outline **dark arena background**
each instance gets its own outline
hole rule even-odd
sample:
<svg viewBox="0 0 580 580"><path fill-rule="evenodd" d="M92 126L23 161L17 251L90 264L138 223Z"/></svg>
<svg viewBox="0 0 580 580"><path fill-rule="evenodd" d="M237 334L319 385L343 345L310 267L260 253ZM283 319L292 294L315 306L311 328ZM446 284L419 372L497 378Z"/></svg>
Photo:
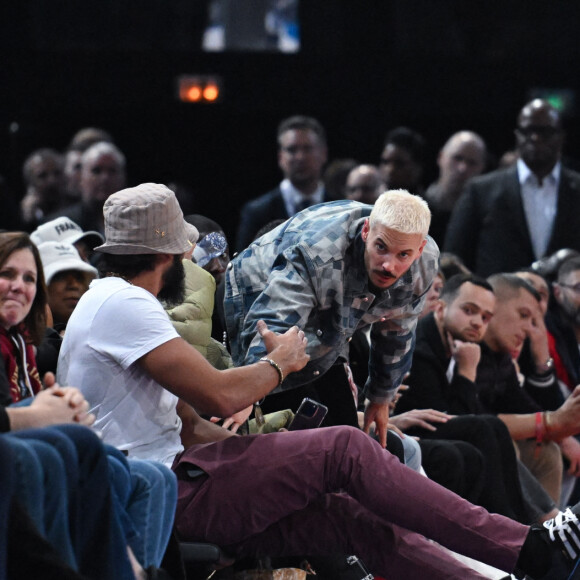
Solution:
<svg viewBox="0 0 580 580"><path fill-rule="evenodd" d="M316 116L328 131L329 159L348 157L377 164L387 130L403 124L420 131L428 141L431 157L425 183L437 176L436 153L450 134L464 128L481 133L496 158L513 146L513 131L518 110L531 96L546 96L565 110L567 135L565 153L573 161L580 157L580 131L578 93L580 82L580 2L562 0L485 2L474 0L116 0L12 0L0 9L0 174L17 196L22 195L21 163L33 149L41 147L65 148L74 132L85 125L106 128L127 157L129 185L145 181L182 183L193 191L195 211L216 219L233 237L241 204L273 187L280 178L276 157L275 127L282 118L298 113ZM182 98L196 99L207 84L216 83L217 99L205 102L180 100L180 81Z"/></svg>

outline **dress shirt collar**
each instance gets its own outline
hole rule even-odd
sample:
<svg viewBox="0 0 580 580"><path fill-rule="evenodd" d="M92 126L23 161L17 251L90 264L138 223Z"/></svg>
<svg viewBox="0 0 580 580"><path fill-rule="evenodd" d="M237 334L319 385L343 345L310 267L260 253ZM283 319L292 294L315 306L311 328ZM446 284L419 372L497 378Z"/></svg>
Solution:
<svg viewBox="0 0 580 580"><path fill-rule="evenodd" d="M296 209L302 202L307 200L311 202L311 205L322 203L324 200L324 187L322 182L319 182L317 189L310 195L304 195L303 193L293 186L289 179L284 179L279 186L289 215L293 215L296 213Z"/></svg>
<svg viewBox="0 0 580 580"><path fill-rule="evenodd" d="M520 185L525 185L532 176L536 183L540 180L536 177L522 159L517 159L517 165L518 177ZM550 174L549 174L544 178L551 182L557 186L559 183L561 171L561 163L559 160L555 165Z"/></svg>

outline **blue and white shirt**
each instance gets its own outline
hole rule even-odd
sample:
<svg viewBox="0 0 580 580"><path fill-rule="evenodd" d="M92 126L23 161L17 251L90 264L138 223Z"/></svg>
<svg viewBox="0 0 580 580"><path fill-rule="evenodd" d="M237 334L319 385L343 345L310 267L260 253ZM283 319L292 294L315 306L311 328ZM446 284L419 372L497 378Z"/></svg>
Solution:
<svg viewBox="0 0 580 580"><path fill-rule="evenodd" d="M371 344L367 395L372 402L385 403L391 399L410 367L418 315L423 307L425 295L437 271L439 250L430 237L421 256L393 286L376 296L371 292L364 262L364 244L361 237L362 225L371 212L372 206L345 200L316 205L291 218L253 243L229 264L226 278L225 311L233 358L236 365L252 364L267 353L256 327L257 320L263 319L271 330L281 333L296 325L304 330L309 341L307 351L311 358L304 369L287 377L277 391L296 387L312 381L325 372L339 359L348 360L348 343L355 330L371 325Z"/></svg>

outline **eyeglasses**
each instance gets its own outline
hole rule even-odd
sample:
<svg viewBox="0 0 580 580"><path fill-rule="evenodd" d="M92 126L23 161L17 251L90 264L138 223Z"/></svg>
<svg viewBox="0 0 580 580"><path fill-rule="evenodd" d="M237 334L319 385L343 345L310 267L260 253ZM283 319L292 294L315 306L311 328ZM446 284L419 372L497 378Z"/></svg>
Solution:
<svg viewBox="0 0 580 580"><path fill-rule="evenodd" d="M547 139L551 138L560 132L560 129L550 126L539 126L532 125L524 127L517 127L515 131L525 138L530 138L534 134L543 139Z"/></svg>
<svg viewBox="0 0 580 580"><path fill-rule="evenodd" d="M557 283L560 287L567 288L571 290L576 294L580 294L580 283L575 284L573 285L561 283Z"/></svg>

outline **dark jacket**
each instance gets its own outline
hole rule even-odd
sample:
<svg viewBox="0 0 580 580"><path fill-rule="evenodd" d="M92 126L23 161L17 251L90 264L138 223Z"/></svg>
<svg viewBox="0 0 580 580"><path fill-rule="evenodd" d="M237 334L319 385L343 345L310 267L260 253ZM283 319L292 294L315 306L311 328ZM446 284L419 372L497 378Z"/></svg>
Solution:
<svg viewBox="0 0 580 580"><path fill-rule="evenodd" d="M416 408L421 409L431 408L457 415L469 414L532 413L541 409L520 386L515 369L508 354L492 352L485 344L481 345L482 352L475 383L457 373L456 368L450 383L445 375L450 361L435 322L434 315L430 314L418 322L416 337L416 343L410 375L406 382L410 388L401 398L397 404L396 411L398 413Z"/></svg>
<svg viewBox="0 0 580 580"><path fill-rule="evenodd" d="M566 380L562 377L558 377L566 383L571 390L576 385L580 383L580 353L576 336L571 324L565 319L556 301L552 298L546 318L546 327L553 337L557 354L567 375Z"/></svg>
<svg viewBox="0 0 580 580"><path fill-rule="evenodd" d="M482 276L500 272L511 272L521 267L528 267L535 259L522 201L517 167L513 166L470 180L452 213L445 238L444 251L454 253L462 259L468 268ZM562 167L558 193L557 210L552 233L546 254L551 254L562 248L572 248L580 251L580 174Z"/></svg>
<svg viewBox="0 0 580 580"><path fill-rule="evenodd" d="M279 219L287 219L290 217L287 212L281 192L280 188L278 187L263 195L248 202L242 207L240 214L240 218L236 241L236 251L241 251L247 247L253 240L256 234L263 226L272 221Z"/></svg>
<svg viewBox="0 0 580 580"><path fill-rule="evenodd" d="M273 221L281 219L285 220L292 216L288 214L280 188L280 186L248 202L241 208L240 217L236 241L236 251L240 252L250 245L254 239L257 232L263 227ZM328 197L325 191L323 201L328 201Z"/></svg>

